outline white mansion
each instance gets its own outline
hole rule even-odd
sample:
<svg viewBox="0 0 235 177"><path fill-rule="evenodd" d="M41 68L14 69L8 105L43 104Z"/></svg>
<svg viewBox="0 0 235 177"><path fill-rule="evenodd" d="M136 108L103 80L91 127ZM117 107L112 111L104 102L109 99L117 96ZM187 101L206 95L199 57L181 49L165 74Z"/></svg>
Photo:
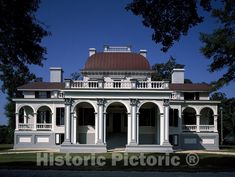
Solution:
<svg viewBox="0 0 235 177"><path fill-rule="evenodd" d="M50 82L37 82L26 84L17 89L23 93L23 98L15 98L16 106L16 126L15 133L14 148L51 148L60 149L61 152L106 152L111 149L117 148L121 148L128 152L170 152L176 149L218 149L218 132L217 130L218 102L209 100L209 96L210 86L203 84L184 84L184 69L178 67L172 71L172 76L171 83L168 81L151 81L151 75L152 71L146 56L146 50L140 50L139 54L131 52L130 47L119 47L105 46L103 52L98 52L93 48L89 49L89 56L84 67L81 71L83 78L82 80L63 79L63 68L55 67L50 68Z"/></svg>

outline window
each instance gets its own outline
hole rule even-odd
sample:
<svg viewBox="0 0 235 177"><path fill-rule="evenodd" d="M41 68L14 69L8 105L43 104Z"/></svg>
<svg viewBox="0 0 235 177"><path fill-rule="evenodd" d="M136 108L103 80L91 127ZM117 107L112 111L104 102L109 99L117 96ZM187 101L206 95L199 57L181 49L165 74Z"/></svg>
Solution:
<svg viewBox="0 0 235 177"><path fill-rule="evenodd" d="M45 111L38 111L37 116L37 123L51 123L50 112L49 110Z"/></svg>
<svg viewBox="0 0 235 177"><path fill-rule="evenodd" d="M154 108L150 109L146 109L142 108L141 110L140 108L139 122L139 126L155 126L155 110Z"/></svg>
<svg viewBox="0 0 235 177"><path fill-rule="evenodd" d="M58 145L62 144L64 141L64 134L60 134L59 133L55 134L55 144Z"/></svg>
<svg viewBox="0 0 235 177"><path fill-rule="evenodd" d="M64 108L62 107L58 108L56 108L56 125L61 126L59 125L64 125Z"/></svg>
<svg viewBox="0 0 235 177"><path fill-rule="evenodd" d="M79 108L79 125L82 126L86 125L90 125L94 126L95 124L95 118L94 109L92 108Z"/></svg>
<svg viewBox="0 0 235 177"><path fill-rule="evenodd" d="M186 92L184 94L184 99L187 100L194 100L194 93L190 93Z"/></svg>
<svg viewBox="0 0 235 177"><path fill-rule="evenodd" d="M178 127L178 111L179 113L178 109L170 109L169 112L169 126Z"/></svg>
<svg viewBox="0 0 235 177"><path fill-rule="evenodd" d="M187 100L199 100L200 96L199 98L199 92L184 92L184 99Z"/></svg>
<svg viewBox="0 0 235 177"><path fill-rule="evenodd" d="M36 91L35 94L35 98L51 98L51 92L49 91Z"/></svg>

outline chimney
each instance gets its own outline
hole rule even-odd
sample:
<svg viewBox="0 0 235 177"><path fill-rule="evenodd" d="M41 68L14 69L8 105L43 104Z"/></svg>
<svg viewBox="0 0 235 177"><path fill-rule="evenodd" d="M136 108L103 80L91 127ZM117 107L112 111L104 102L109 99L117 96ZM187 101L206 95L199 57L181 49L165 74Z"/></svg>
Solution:
<svg viewBox="0 0 235 177"><path fill-rule="evenodd" d="M178 83L183 84L184 82L184 70L185 72L184 68L174 68L172 72L171 78L171 82L174 83Z"/></svg>
<svg viewBox="0 0 235 177"><path fill-rule="evenodd" d="M96 49L94 48L89 48L89 57L95 54L96 53Z"/></svg>
<svg viewBox="0 0 235 177"><path fill-rule="evenodd" d="M139 54L145 57L146 59L147 55L147 50L145 49L141 49Z"/></svg>
<svg viewBox="0 0 235 177"><path fill-rule="evenodd" d="M58 82L59 83L63 82L63 71L61 67L50 67L50 82Z"/></svg>

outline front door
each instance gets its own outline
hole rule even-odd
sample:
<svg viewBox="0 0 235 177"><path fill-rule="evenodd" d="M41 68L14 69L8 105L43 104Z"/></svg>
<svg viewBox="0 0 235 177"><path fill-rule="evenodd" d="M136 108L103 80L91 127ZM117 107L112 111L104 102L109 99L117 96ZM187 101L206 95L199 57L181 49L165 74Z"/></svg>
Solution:
<svg viewBox="0 0 235 177"><path fill-rule="evenodd" d="M113 133L121 133L121 113L113 113Z"/></svg>

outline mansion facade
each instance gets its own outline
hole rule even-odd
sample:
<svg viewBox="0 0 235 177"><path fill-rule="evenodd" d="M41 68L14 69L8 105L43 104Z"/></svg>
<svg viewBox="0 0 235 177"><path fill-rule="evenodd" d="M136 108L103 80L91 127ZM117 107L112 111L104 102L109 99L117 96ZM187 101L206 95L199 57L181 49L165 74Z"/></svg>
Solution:
<svg viewBox="0 0 235 177"><path fill-rule="evenodd" d="M171 81L152 81L151 76L153 72L147 59L147 50L141 50L138 54L132 52L130 47L121 47L105 46L103 52L98 52L93 48L89 48L89 56L81 73L83 77L82 80L63 79L63 68L55 67L50 68L50 82L36 82L27 84L18 88L18 91L22 92L23 97L14 99L16 106L16 125L14 143L14 148L43 148L58 149L62 152L106 152L113 149L120 149L129 152L171 152L178 149L195 149L218 150L219 146L218 139L217 123L218 111L218 101L211 101L209 98L210 86L206 84L192 84L184 83L184 68L173 68Z"/></svg>

